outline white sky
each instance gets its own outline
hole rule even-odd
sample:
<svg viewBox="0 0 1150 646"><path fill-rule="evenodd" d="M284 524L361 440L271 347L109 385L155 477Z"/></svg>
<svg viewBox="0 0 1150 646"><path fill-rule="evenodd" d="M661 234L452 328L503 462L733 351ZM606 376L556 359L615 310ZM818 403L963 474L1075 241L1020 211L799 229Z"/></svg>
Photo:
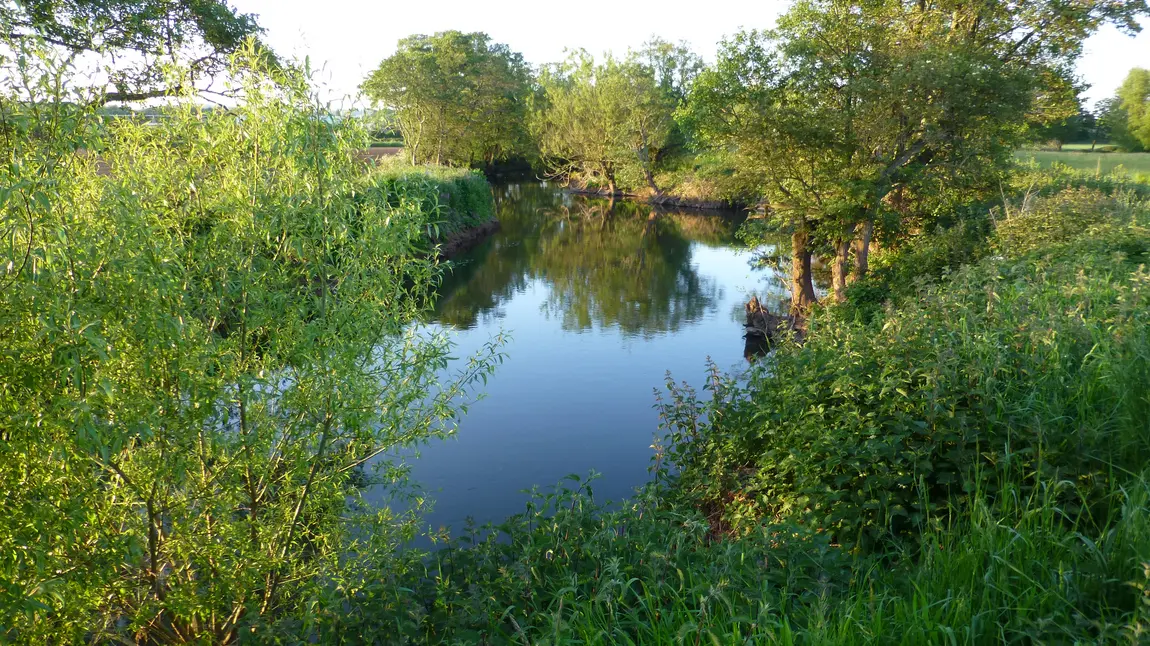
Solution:
<svg viewBox="0 0 1150 646"><path fill-rule="evenodd" d="M720 39L743 28L768 28L789 3L784 0L711 0L689 3L678 0L588 0L568 5L554 5L531 0L424 0L397 2L367 2L352 0L232 0L232 4L242 12L258 14L269 44L284 56L310 57L314 68L324 66L320 79L328 86L331 99L355 95L358 84L384 58L394 52L398 39L413 34L455 29L466 32L480 31L520 52L533 65L561 60L565 48L584 48L597 55L608 50L619 53L639 46L654 34L673 42L685 40L710 62ZM1142 21L1146 29L1133 39L1110 27L1090 39L1078 69L1079 76L1093 87L1085 94L1087 105L1112 95L1131 67L1150 67L1150 21Z"/></svg>

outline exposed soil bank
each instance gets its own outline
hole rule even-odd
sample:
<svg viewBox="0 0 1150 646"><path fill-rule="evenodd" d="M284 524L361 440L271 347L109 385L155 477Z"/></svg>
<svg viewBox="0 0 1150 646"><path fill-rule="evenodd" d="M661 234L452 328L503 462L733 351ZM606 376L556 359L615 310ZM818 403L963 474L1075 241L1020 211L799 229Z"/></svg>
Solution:
<svg viewBox="0 0 1150 646"><path fill-rule="evenodd" d="M449 235L440 245L439 259L443 260L450 259L473 248L492 234L500 229L500 221L494 218L477 226L462 230Z"/></svg>

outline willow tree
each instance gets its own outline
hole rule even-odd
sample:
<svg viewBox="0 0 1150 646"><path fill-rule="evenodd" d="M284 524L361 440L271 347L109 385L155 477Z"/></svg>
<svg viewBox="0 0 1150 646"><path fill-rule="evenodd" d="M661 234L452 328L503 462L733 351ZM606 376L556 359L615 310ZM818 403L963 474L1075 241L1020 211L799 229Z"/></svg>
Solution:
<svg viewBox="0 0 1150 646"><path fill-rule="evenodd" d="M367 176L360 155L367 136L353 120L332 118L302 78L269 73L247 77L243 101L228 111L206 111L187 95L154 127L130 119L104 123L93 105L69 101L67 73L29 57L17 62L0 59L0 390L0 617L0 642L21 644L338 642L340 621L355 603L392 594L391 576L402 563L394 548L414 534L413 516L367 505L363 486L402 482L384 454L450 432L463 387L491 365L485 356L440 385L450 350L445 339L412 331L409 323L426 309L441 272L426 252L426 232L436 217L419 206L437 199L422 182L394 189ZM368 644L398 635L396 626L378 625L377 633L359 635ZM100 151L100 157L74 154L77 147Z"/></svg>
<svg viewBox="0 0 1150 646"><path fill-rule="evenodd" d="M654 176L654 163L659 151L665 146L672 126L675 103L674 97L660 83L651 67L643 64L634 54L621 61L609 56L598 65L587 52L577 52L562 63L544 67L539 78L539 93L532 118L532 128L545 164L557 175L601 182L612 195L617 192L618 176L621 171L635 171L655 194L661 193Z"/></svg>
<svg viewBox="0 0 1150 646"><path fill-rule="evenodd" d="M362 85L363 91L377 103L392 110L412 163L427 162L469 165L481 161L489 164L523 152L528 141L525 125L531 74L521 55L502 44L493 43L487 34L446 31L429 36L413 35L400 41L396 53L384 60Z"/></svg>
<svg viewBox="0 0 1150 646"><path fill-rule="evenodd" d="M1056 0L1029 3L877 0L804 0L781 17L775 31L742 33L722 45L717 64L698 78L687 110L705 142L734 156L742 171L754 176L768 205L769 222L792 233L794 273L792 283L793 308L800 313L814 301L809 268L812 243L832 252L835 299L844 300L852 247L856 278L866 274L872 231L886 212L896 225L913 215L915 201L964 198L995 185L1028 123L1039 115L1063 119L1071 103L1069 72L1085 37L1106 22L1136 31L1135 16L1147 9L1143 0L1077 3L1072 11Z"/></svg>
<svg viewBox="0 0 1150 646"><path fill-rule="evenodd" d="M29 39L40 40L70 56L86 55L94 62L93 78L106 78L108 82L102 97L104 101L139 101L152 98L185 94L189 89L208 90L215 79L226 71L230 58L248 39L262 33L254 15L237 12L226 0L0 0L0 43L14 49ZM173 77L172 62L180 65L181 73Z"/></svg>

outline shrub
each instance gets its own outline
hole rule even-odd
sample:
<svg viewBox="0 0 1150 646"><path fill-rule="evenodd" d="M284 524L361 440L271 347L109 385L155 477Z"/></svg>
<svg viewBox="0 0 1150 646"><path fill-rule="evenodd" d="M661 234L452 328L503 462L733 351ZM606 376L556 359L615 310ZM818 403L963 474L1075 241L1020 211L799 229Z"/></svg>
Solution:
<svg viewBox="0 0 1150 646"><path fill-rule="evenodd" d="M1102 505L1117 472L1140 470L1150 454L1144 419L1150 412L1150 310L1146 308L1150 278L1125 245L1148 241L1144 227L1114 224L1116 235L1063 246L1061 253L983 259L909 299L874 326L823 318L813 321L809 340L801 347L785 345L742 386L716 381L715 400L700 403L691 392L676 389L664 410L671 432L670 460L680 475L675 487L686 501L709 511L716 526L738 534L765 521L792 520L831 534L836 541L870 548L919 531L930 516L968 510L971 496L993 498L1008 483L1020 483L1025 493L1042 483L1067 479L1076 489L1059 503L1070 509ZM1068 215L1058 207L1066 197L1052 200L1049 213Z"/></svg>
<svg viewBox="0 0 1150 646"><path fill-rule="evenodd" d="M1147 238L1147 229L1150 225L1150 211L1130 193L1108 194L1100 190L1082 187L1064 190L1051 196L1026 201L1016 210L1008 210L1006 217L996 222L992 246L998 253L1016 257L1031 254L1065 254L1064 246L1084 242L1101 250L1108 249L1123 251L1134 256L1143 255L1147 249L1139 243Z"/></svg>
<svg viewBox="0 0 1150 646"><path fill-rule="evenodd" d="M0 489L0 641L18 643L220 643L306 634L316 614L345 607L365 579L406 567L395 548L414 534L414 516L365 506L361 485L373 483L403 488L403 474L377 455L451 432L457 398L493 364L486 354L454 378L443 374L450 347L443 338L412 333L409 323L426 308L441 268L422 252L434 194L403 179L389 185L387 196L357 194L364 171L360 153L367 139L355 125L319 111L305 80L266 69L248 78L244 100L232 110L204 112L193 100L178 101L154 127L123 119L104 125L92 105L66 102L67 72L28 58L5 67L0 90L0 220L7 239L0 256ZM260 61L250 50L248 63L259 71Z"/></svg>
<svg viewBox="0 0 1150 646"><path fill-rule="evenodd" d="M494 218L494 203L489 184L480 171L439 166L412 166L404 164L386 164L377 167L359 182L358 190L370 199L381 199L393 207L407 200L413 200L418 206L420 212L428 215L429 236L434 241L438 241L456 232L485 223Z"/></svg>

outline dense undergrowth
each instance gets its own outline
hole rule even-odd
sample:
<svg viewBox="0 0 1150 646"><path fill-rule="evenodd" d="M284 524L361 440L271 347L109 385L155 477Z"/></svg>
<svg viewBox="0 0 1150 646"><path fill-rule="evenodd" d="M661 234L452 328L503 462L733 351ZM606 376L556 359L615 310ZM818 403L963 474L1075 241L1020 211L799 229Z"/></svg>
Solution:
<svg viewBox="0 0 1150 646"><path fill-rule="evenodd" d="M888 255L919 254L918 272L878 271L870 289L884 291L883 306L852 312L823 311L804 346L784 344L744 382L713 372L704 397L672 382L661 410L669 436L657 445L653 483L622 508L600 505L592 494L593 482L566 481L556 493L532 496L525 511L489 533L473 530L401 577L373 589L357 612L332 618L332 630L386 642L388 634L423 643L908 643L1145 643L1150 637L1150 279L1145 265L1150 244L1150 208L1139 188L1064 174L1025 177L1018 199L977 221L925 234L913 251L890 249Z"/></svg>
<svg viewBox="0 0 1150 646"><path fill-rule="evenodd" d="M366 200L381 199L393 207L409 200L418 205L421 212L429 214L430 241L439 241L459 232L485 223L494 218L494 205L490 185L481 173L475 170L437 166L414 166L398 163L387 163L376 168L361 180L361 189Z"/></svg>
<svg viewBox="0 0 1150 646"><path fill-rule="evenodd" d="M409 323L427 310L443 268L429 252L429 233L490 211L477 177L427 171L370 174L361 154L368 138L357 122L332 119L300 75L265 68L242 85L243 100L232 109L207 111L191 96L175 99L156 125L101 118L98 98L67 90L71 69L48 57L0 58L0 491L0 642L17 644L214 643L281 638L297 642L315 629L314 614L345 607L354 587L379 568L397 572L404 562L395 547L416 533L416 515L372 507L361 500L367 484L389 487L402 496L405 476L387 460L395 450L449 434L471 384L494 365L491 346L455 374L445 371L451 347L444 337L413 331ZM246 70L264 64L250 45Z"/></svg>

